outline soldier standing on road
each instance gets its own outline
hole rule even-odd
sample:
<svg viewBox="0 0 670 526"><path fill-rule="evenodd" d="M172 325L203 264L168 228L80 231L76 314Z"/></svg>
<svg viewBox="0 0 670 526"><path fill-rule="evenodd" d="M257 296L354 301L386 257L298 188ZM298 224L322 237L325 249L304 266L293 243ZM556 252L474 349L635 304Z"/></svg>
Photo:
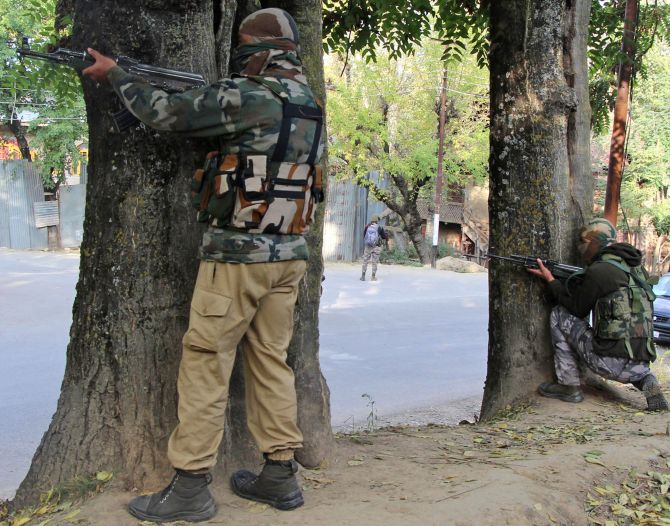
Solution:
<svg viewBox="0 0 670 526"><path fill-rule="evenodd" d="M370 223L364 228L364 242L365 244L363 257L362 272L360 280L365 281L366 270L369 262L372 262L372 270L371 281L376 281L376 274L383 242L388 239L388 235L381 225L379 225L379 215L373 215Z"/></svg>
<svg viewBox="0 0 670 526"><path fill-rule="evenodd" d="M555 352L554 359L557 382L543 383L538 387L541 395L569 402L582 402L583 396L580 387L579 362L583 362L592 371L605 378L623 383L630 383L644 393L649 410L668 410L668 405L660 386L648 364L656 358L653 340L652 317L652 303L655 297L641 264L641 251L626 243L615 243L616 231L612 224L604 219L593 219L582 229L579 250L587 266L584 272L564 283L556 279L538 258L539 269L528 269L531 273L547 281L550 291L559 304L551 311L550 328ZM590 326L585 319L592 310L594 314L594 328Z"/></svg>
<svg viewBox="0 0 670 526"><path fill-rule="evenodd" d="M295 450L302 447L303 436L297 425L297 406L293 372L286 363L299 281L304 275L308 254L304 235L313 219L316 203L323 199L319 162L323 149L322 112L306 82L298 55L298 33L294 19L282 9L262 9L245 18L239 29L239 42L232 59L237 74L206 87L170 95L124 72L113 60L89 49L97 62L83 73L98 81L109 80L126 107L144 123L156 129L196 136L219 136L220 151L209 153L204 168L195 172L192 193L200 220L210 223L200 249L201 262L191 305L189 327L184 337L178 384L178 425L169 439L168 457L177 474L163 491L131 500L128 510L137 518L157 522L208 520L217 511L208 487L222 437L229 382L238 343L243 341L248 426L266 460L260 476L243 469L231 477L232 488L239 496L269 504L279 509L294 509L304 502L296 477Z"/></svg>

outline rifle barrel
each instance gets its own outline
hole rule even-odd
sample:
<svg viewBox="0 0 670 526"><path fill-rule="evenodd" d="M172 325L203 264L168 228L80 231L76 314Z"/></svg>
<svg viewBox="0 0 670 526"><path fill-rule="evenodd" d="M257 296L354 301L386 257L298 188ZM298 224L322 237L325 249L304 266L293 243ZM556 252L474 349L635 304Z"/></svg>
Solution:
<svg viewBox="0 0 670 526"><path fill-rule="evenodd" d="M559 263L555 261L537 257L535 256L526 256L518 254L513 254L510 256L501 256L489 253L486 253L487 257L506 261L527 267L528 268L538 268L537 259L541 260L545 266L553 272L558 272L568 274L576 273L583 270L581 267Z"/></svg>

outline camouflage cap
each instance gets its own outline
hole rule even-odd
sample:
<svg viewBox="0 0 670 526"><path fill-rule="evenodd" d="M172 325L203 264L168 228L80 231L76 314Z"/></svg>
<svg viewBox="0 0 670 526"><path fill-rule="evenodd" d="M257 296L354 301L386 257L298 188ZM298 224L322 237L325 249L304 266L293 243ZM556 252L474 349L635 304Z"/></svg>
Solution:
<svg viewBox="0 0 670 526"><path fill-rule="evenodd" d="M298 45L299 39L298 29L295 21L291 15L282 9L276 8L269 8L259 10L246 17L239 26L239 33L243 33L252 37L254 42L261 42L267 40L280 38L287 39Z"/></svg>
<svg viewBox="0 0 670 526"><path fill-rule="evenodd" d="M589 262L603 249L616 241L616 229L609 221L603 218L594 218L587 223L581 230L580 237L580 241L578 245L578 249L585 261Z"/></svg>
<svg viewBox="0 0 670 526"><path fill-rule="evenodd" d="M371 217L371 222L378 222L380 218L379 219L379 215L376 214Z"/></svg>
<svg viewBox="0 0 670 526"><path fill-rule="evenodd" d="M616 239L616 230L612 223L606 219L602 218L595 218L591 220L582 228L581 233L582 238L587 238L591 240L595 240L603 247L613 243Z"/></svg>

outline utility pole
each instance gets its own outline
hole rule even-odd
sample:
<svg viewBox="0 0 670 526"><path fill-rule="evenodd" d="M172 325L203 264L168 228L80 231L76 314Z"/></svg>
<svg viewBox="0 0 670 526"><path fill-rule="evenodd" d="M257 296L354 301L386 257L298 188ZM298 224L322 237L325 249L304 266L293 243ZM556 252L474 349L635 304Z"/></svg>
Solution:
<svg viewBox="0 0 670 526"><path fill-rule="evenodd" d="M626 0L624 24L624 32L622 42L622 51L623 59L619 66L617 94L614 111L613 128L611 140L604 214L604 218L608 220L616 227L623 169L625 160L624 155L628 109L630 94L630 83L632 78L635 47L635 37L638 6L638 0Z"/></svg>
<svg viewBox="0 0 670 526"><path fill-rule="evenodd" d="M445 62L441 86L439 117L439 128L438 133L439 137L437 170L435 186L434 214L431 265L432 268L436 268L436 263L438 251L439 237L440 207L441 209L442 195L443 161L444 155L445 130L446 112L446 98L448 83L448 66Z"/></svg>

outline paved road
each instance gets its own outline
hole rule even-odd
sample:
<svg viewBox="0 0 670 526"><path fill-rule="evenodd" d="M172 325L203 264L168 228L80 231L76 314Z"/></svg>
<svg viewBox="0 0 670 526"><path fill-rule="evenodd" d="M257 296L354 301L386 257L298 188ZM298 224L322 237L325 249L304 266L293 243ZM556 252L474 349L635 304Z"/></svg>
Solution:
<svg viewBox="0 0 670 526"><path fill-rule="evenodd" d="M73 300L78 276L79 254L0 250L0 498L10 497L27 471L30 461L55 410L63 376Z"/></svg>
<svg viewBox="0 0 670 526"><path fill-rule="evenodd" d="M487 335L487 274L462 274L418 268L381 266L377 282L360 282L359 265L334 264L327 267L320 316L321 365L331 391L333 425L337 429L366 428L372 400L378 424L404 422L456 422L478 410L485 374ZM55 410L65 364L65 356L78 271L78 254L0 250L0 425L0 498L11 497L27 470L33 454Z"/></svg>
<svg viewBox="0 0 670 526"><path fill-rule="evenodd" d="M359 282L360 266L337 264L327 267L320 313L320 352L322 369L331 390L332 420L335 429L365 426L371 408L366 405L372 398L379 418L383 423L409 421L423 423L427 421L453 423L479 410L486 368L488 309L487 273L465 274L412 267L382 266L378 272L379 280L375 282Z"/></svg>

